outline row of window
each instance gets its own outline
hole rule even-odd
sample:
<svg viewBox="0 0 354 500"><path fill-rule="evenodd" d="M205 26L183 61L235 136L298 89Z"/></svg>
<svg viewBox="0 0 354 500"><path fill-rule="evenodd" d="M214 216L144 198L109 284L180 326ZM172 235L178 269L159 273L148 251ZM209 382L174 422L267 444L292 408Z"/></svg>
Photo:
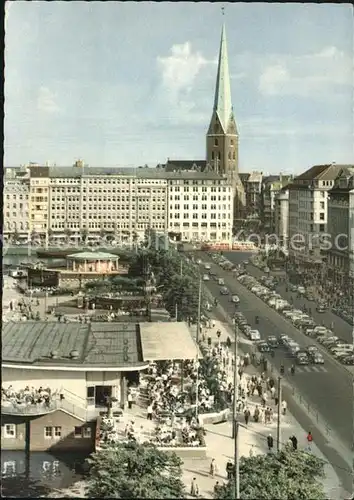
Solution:
<svg viewBox="0 0 354 500"><path fill-rule="evenodd" d="M62 437L62 426L44 426L44 437L47 439L56 439ZM78 426L73 428L73 434L75 438L91 438L92 434L92 428L86 426L80 427ZM15 439L17 434L16 424L5 424L4 427L4 435L3 433L4 438L11 438Z"/></svg>
<svg viewBox="0 0 354 500"><path fill-rule="evenodd" d="M197 204L193 204L192 207L188 204L184 204L183 206L184 210L191 210L189 209L198 210L208 210L208 208L206 204L202 204L199 208ZM218 209L221 210L231 210L230 205L222 204L224 205L218 205ZM175 210L179 210L180 208L180 204L175 204L173 208L173 205L170 205L170 211ZM216 204L211 204L209 208L209 210L216 210L217 208Z"/></svg>
<svg viewBox="0 0 354 500"><path fill-rule="evenodd" d="M202 219L208 219L209 217L208 216L209 214L203 213L202 214L194 213L193 212L192 217L189 217L190 213L189 212L185 212L184 214L183 212L183 219L188 219L190 218L197 219L201 218ZM223 213L222 214L218 213L219 214L210 214L211 219L217 219L215 218L222 219L229 219L231 218L231 214L227 214ZM170 218L172 219L173 218L178 219L176 218L181 218L181 214L179 213L174 213L176 214L171 214ZM218 217L215 216L218 215Z"/></svg>

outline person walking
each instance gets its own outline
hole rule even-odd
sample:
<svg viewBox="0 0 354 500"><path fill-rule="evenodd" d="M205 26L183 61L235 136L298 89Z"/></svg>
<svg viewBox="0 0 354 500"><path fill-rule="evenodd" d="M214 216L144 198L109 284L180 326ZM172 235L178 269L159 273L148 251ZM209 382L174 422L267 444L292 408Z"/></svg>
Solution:
<svg viewBox="0 0 354 500"><path fill-rule="evenodd" d="M147 408L147 420L153 421L152 420L153 412L153 408L151 403L150 403Z"/></svg>
<svg viewBox="0 0 354 500"><path fill-rule="evenodd" d="M191 483L191 487L190 492L191 496L198 497L199 493L199 489L196 478L194 476Z"/></svg>
<svg viewBox="0 0 354 500"><path fill-rule="evenodd" d="M132 409L133 402L133 398L131 393L129 392L127 397L128 405L128 409Z"/></svg>
<svg viewBox="0 0 354 500"><path fill-rule="evenodd" d="M209 472L212 477L214 477L216 472L216 462L214 457L211 461L210 465L210 469Z"/></svg>
<svg viewBox="0 0 354 500"><path fill-rule="evenodd" d="M282 413L285 417L287 410L287 403L284 399L281 404L282 408Z"/></svg>
<svg viewBox="0 0 354 500"><path fill-rule="evenodd" d="M308 445L307 448L309 452L311 451L312 447L313 438L312 433L310 430L307 435L307 441Z"/></svg>
<svg viewBox="0 0 354 500"><path fill-rule="evenodd" d="M267 438L268 451L269 453L273 451L272 450L274 445L274 440L271 434L269 434Z"/></svg>
<svg viewBox="0 0 354 500"><path fill-rule="evenodd" d="M248 425L248 424L251 414L250 410L247 407L244 412L244 417L246 425Z"/></svg>

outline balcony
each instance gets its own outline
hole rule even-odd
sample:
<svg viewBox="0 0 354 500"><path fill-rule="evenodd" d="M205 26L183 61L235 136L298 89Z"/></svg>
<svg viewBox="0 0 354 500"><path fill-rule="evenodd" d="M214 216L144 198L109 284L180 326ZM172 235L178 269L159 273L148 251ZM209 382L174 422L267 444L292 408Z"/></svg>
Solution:
<svg viewBox="0 0 354 500"><path fill-rule="evenodd" d="M97 417L98 412L94 408L93 411L78 405L66 399L56 399L47 404L43 403L35 404L19 404L8 401L2 401L1 410L2 415L23 416L39 416L61 409L77 417L86 421Z"/></svg>

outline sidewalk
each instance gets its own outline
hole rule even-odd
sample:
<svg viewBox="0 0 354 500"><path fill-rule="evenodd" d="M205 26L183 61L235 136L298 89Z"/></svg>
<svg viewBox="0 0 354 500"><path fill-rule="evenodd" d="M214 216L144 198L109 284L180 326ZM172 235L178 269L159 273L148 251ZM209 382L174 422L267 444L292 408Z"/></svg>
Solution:
<svg viewBox="0 0 354 500"><path fill-rule="evenodd" d="M185 459L184 464L184 470L183 479L189 492L192 477L196 477L201 498L212 498L214 485L218 480L220 484L226 480L226 463L230 458L233 462L234 447L233 438L231 440L232 422L205 426L207 432L206 439L208 460L197 460ZM239 440L240 456L250 456L250 449L254 455L268 452L266 438L271 433L274 440L274 449L276 449L277 412L273 401L270 405L274 412L273 422L269 424L256 423L251 420L246 428L242 412L239 416L240 425L239 432ZM307 430L302 428L292 415L287 412L286 416L281 415L281 445L286 444L290 436L295 435L298 440L298 449L304 449L307 445ZM328 498L344 499L348 495L342 488L336 472L330 464L325 464L324 490ZM207 336L211 336L214 343L216 339L216 330L222 330L220 339L223 343L230 333L221 322L215 322L215 328L206 331ZM210 460L215 457L218 470L214 479L209 474ZM258 396L248 398L248 403L252 416L254 404L259 404L260 400ZM313 442L312 453L326 461L324 456ZM251 366L245 370L246 377L257 373L255 368Z"/></svg>

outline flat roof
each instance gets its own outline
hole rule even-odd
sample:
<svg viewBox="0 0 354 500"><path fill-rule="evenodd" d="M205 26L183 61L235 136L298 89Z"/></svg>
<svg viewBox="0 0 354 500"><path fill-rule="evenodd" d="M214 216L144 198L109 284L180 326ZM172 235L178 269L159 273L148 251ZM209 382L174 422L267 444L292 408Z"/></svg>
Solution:
<svg viewBox="0 0 354 500"><path fill-rule="evenodd" d="M106 252L92 251L94 252L82 252L71 254L66 257L67 259L76 260L85 260L90 261L103 260L115 260L120 259L118 255Z"/></svg>
<svg viewBox="0 0 354 500"><path fill-rule="evenodd" d="M192 336L187 324L183 322L171 322L159 323L145 322L139 324L140 328L140 333L143 355L145 361L178 360L188 360L195 359L198 352L198 357L202 357L200 351Z"/></svg>
<svg viewBox="0 0 354 500"><path fill-rule="evenodd" d="M146 365L143 361L139 328L136 323L101 322L94 322L89 324L33 321L25 322L10 322L3 325L2 334L2 363L29 364L39 366L100 367L100 366L121 369ZM74 360L70 355L72 351L78 351L78 357ZM56 355L53 359L51 353L56 350Z"/></svg>

